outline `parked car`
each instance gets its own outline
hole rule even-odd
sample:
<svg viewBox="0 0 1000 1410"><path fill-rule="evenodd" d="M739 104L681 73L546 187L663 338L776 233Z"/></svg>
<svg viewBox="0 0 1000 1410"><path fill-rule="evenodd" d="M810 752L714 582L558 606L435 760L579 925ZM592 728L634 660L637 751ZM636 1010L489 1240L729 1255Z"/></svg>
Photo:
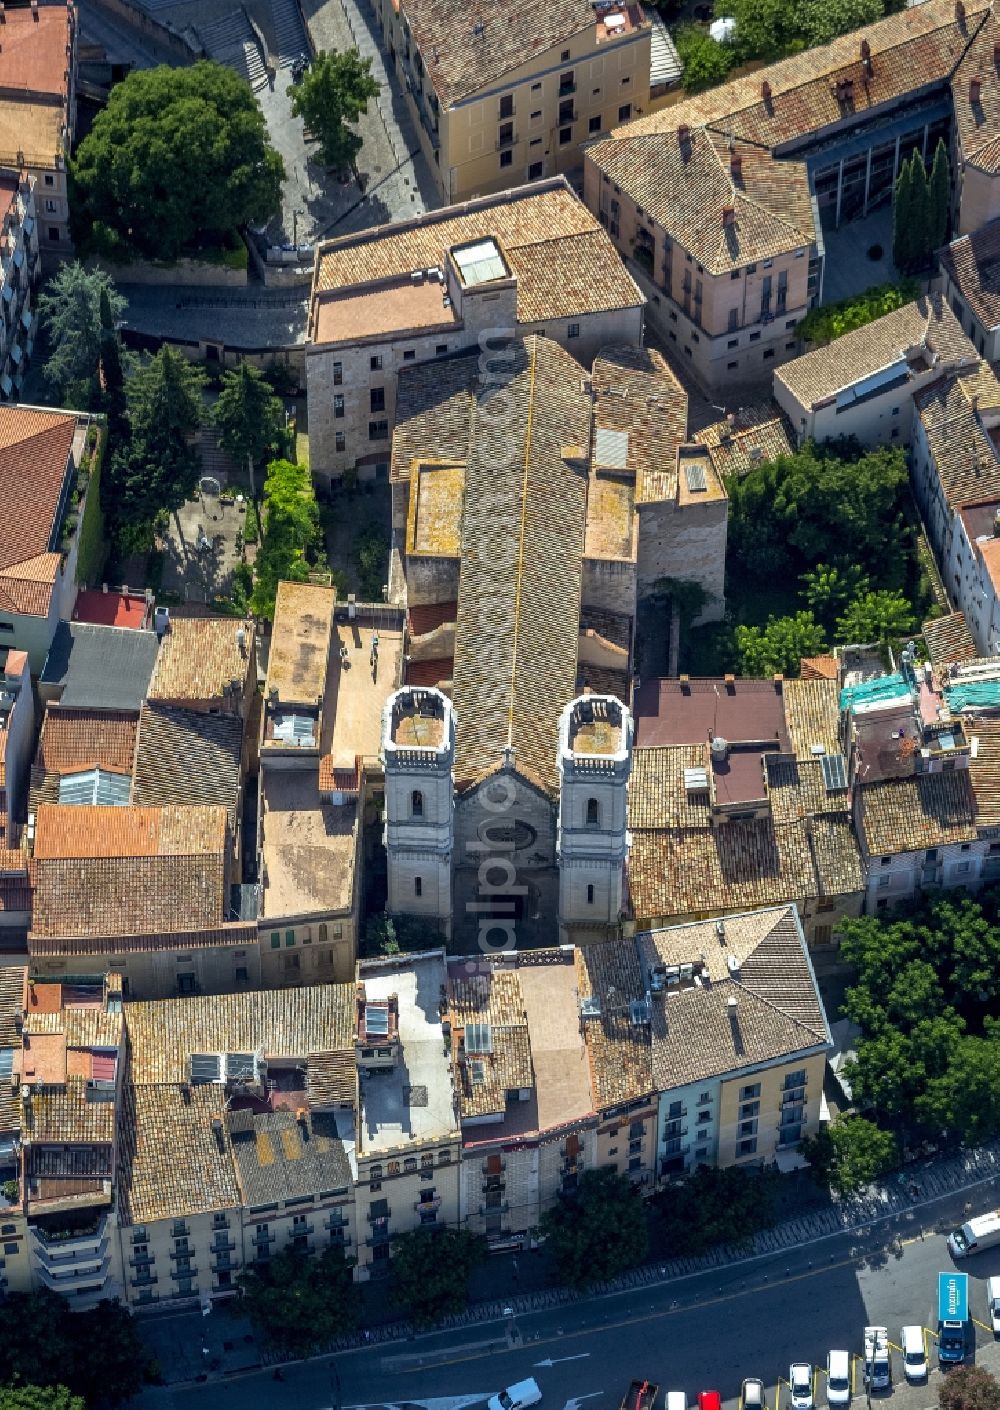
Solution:
<svg viewBox="0 0 1000 1410"><path fill-rule="evenodd" d="M814 1410L813 1375L813 1367L807 1363L793 1363L790 1367L788 1379L791 1393L791 1403L793 1410Z"/></svg>
<svg viewBox="0 0 1000 1410"><path fill-rule="evenodd" d="M489 1399L489 1410L524 1410L539 1403L543 1397L537 1382L533 1377L511 1385Z"/></svg>
<svg viewBox="0 0 1000 1410"><path fill-rule="evenodd" d="M849 1405L851 1398L851 1374L850 1353L845 1350L831 1350L828 1355L827 1368L827 1396L829 1407Z"/></svg>
<svg viewBox="0 0 1000 1410"><path fill-rule="evenodd" d="M987 1302L991 1325L995 1336L1000 1335L1000 1277L994 1276L987 1279Z"/></svg>
<svg viewBox="0 0 1000 1410"><path fill-rule="evenodd" d="M721 1398L720 1393L716 1390L704 1390L699 1392L698 1397L698 1404L699 1410L721 1410Z"/></svg>
<svg viewBox="0 0 1000 1410"><path fill-rule="evenodd" d="M901 1344L903 1352L903 1367L906 1380L911 1383L919 1383L925 1381L928 1375L928 1363L925 1334L922 1326L911 1325L901 1328Z"/></svg>
<svg viewBox="0 0 1000 1410"><path fill-rule="evenodd" d="M668 1391L666 1394L666 1410L688 1410L687 1404L686 1393L682 1391Z"/></svg>
<svg viewBox="0 0 1000 1410"><path fill-rule="evenodd" d="M756 1378L748 1378L743 1381L741 1391L741 1404L742 1410L764 1410L764 1391L763 1382Z"/></svg>

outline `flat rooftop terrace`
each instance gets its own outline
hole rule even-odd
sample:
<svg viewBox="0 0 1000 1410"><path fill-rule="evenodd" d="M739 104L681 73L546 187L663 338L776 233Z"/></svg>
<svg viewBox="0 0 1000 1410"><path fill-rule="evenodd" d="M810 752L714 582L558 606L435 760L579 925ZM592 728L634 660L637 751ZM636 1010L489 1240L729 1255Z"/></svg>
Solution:
<svg viewBox="0 0 1000 1410"><path fill-rule="evenodd" d="M262 913L265 920L349 909L352 904L358 810L356 798L338 807L321 801L318 786L318 770L267 768L263 770L263 858L265 878Z"/></svg>
<svg viewBox="0 0 1000 1410"><path fill-rule="evenodd" d="M361 1079L360 1150L369 1153L447 1136L458 1129L450 1059L445 1050L439 1010L441 995L446 982L446 967L443 955L413 961L407 968L366 971L364 964L359 972L369 1001L386 1001L392 993L398 995L401 1060L394 1069Z"/></svg>
<svg viewBox="0 0 1000 1410"><path fill-rule="evenodd" d="M397 630L379 630L378 672L374 671L371 664L373 628L345 621L335 625L327 680L321 734L321 754L333 754L337 760L353 759L356 755L376 755L380 747L382 711L399 678L403 643L402 633ZM342 647L347 651L346 662L339 659Z"/></svg>

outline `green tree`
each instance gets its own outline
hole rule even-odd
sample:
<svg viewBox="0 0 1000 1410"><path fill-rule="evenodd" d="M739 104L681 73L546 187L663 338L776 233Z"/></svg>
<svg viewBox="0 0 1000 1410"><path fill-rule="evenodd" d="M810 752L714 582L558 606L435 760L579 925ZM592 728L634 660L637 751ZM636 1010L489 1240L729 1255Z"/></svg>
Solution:
<svg viewBox="0 0 1000 1410"><path fill-rule="evenodd" d="M424 917L404 915L390 916L383 913L372 916L366 924L363 944L365 954L383 956L445 947L446 940L440 929Z"/></svg>
<svg viewBox="0 0 1000 1410"><path fill-rule="evenodd" d="M872 286L860 294L810 310L796 327L796 334L800 340L807 343L824 343L862 326L917 299L921 292L919 281L907 278L895 282Z"/></svg>
<svg viewBox="0 0 1000 1410"><path fill-rule="evenodd" d="M112 325L126 307L126 302L103 271L88 271L78 262L63 264L38 298L39 317L50 348L45 367L45 378L54 394L70 404L90 406L99 399L98 378L105 341L102 310L105 305Z"/></svg>
<svg viewBox="0 0 1000 1410"><path fill-rule="evenodd" d="M816 1135L803 1139L802 1151L816 1179L842 1196L854 1194L900 1164L899 1149L895 1135L881 1129L874 1123L858 1115L848 1114L822 1125Z"/></svg>
<svg viewBox="0 0 1000 1410"><path fill-rule="evenodd" d="M733 46L740 61L760 59L777 59L786 51L795 34L792 22L792 11L779 0L731 0L724 13L735 20Z"/></svg>
<svg viewBox="0 0 1000 1410"><path fill-rule="evenodd" d="M244 360L237 368L224 374L223 385L213 409L213 417L222 447L241 467L245 467L249 458L255 467L260 466L278 448L284 424L284 410L280 398L276 396L263 373Z"/></svg>
<svg viewBox="0 0 1000 1410"><path fill-rule="evenodd" d="M827 44L840 35L873 23L883 18L885 13L884 0L800 0L794 11L796 28L800 30L808 47Z"/></svg>
<svg viewBox="0 0 1000 1410"><path fill-rule="evenodd" d="M462 1312L467 1305L469 1274L488 1257L485 1237L466 1230L446 1227L442 1228L421 1228L398 1236L392 1240L391 1274L393 1299L417 1325L430 1326L449 1315Z"/></svg>
<svg viewBox="0 0 1000 1410"><path fill-rule="evenodd" d="M931 252L940 249L946 242L950 219L951 193L951 176L948 152L943 140L939 139L934 155L929 184L929 244Z"/></svg>
<svg viewBox="0 0 1000 1410"><path fill-rule="evenodd" d="M305 1356L325 1346L334 1338L355 1329L359 1315L359 1295L351 1271L353 1264L338 1249L328 1248L318 1255L304 1254L288 1248L278 1253L265 1267L247 1270L239 1276L240 1308L269 1343L280 1351L297 1356Z"/></svg>
<svg viewBox="0 0 1000 1410"><path fill-rule="evenodd" d="M242 226L264 222L279 210L284 167L280 156L268 141L262 112L249 85L231 69L208 60L186 68L161 67L134 70L112 89L107 105L99 112L71 163L72 203L77 244L117 257L137 256L171 260L197 248L225 246Z"/></svg>
<svg viewBox="0 0 1000 1410"><path fill-rule="evenodd" d="M264 489L265 508L262 543L254 565L255 581L250 606L254 615L273 618L278 583L283 580L306 581L309 575L308 552L315 549L319 539L319 517L309 468L283 460L276 460L268 468Z"/></svg>
<svg viewBox="0 0 1000 1410"><path fill-rule="evenodd" d="M917 197L915 193L912 164L905 158L901 163L894 190L893 217L893 262L900 271L908 271L914 267L917 244L916 209Z"/></svg>
<svg viewBox="0 0 1000 1410"><path fill-rule="evenodd" d="M803 587L803 597L818 619L826 626L831 626L836 615L854 598L868 590L869 580L855 563L818 563L815 567L800 576Z"/></svg>
<svg viewBox="0 0 1000 1410"><path fill-rule="evenodd" d="M131 436L112 456L109 475L102 477L104 509L117 526L148 527L160 512L175 513L196 490L201 469L200 453L194 439L203 417L202 391L205 380L203 371L165 343L148 365L136 373L128 384L127 397Z"/></svg>
<svg viewBox="0 0 1000 1410"><path fill-rule="evenodd" d="M738 626L734 632L741 676L753 678L770 676L778 673L788 676L799 675L801 658L823 654L827 645L824 630L809 611L801 611L792 616L779 618L769 617L766 627Z"/></svg>
<svg viewBox="0 0 1000 1410"><path fill-rule="evenodd" d="M371 73L372 58L362 59L357 49L337 53L321 52L316 56L300 83L289 88L293 113L304 120L307 138L317 143L323 163L340 171L353 170L363 140L352 127L367 110L369 101L378 96L379 86Z"/></svg>
<svg viewBox="0 0 1000 1410"><path fill-rule="evenodd" d="M115 321L110 289L107 283L100 289L100 373L103 386L103 398L112 430L117 435L121 435L126 409L125 378L126 361Z"/></svg>
<svg viewBox="0 0 1000 1410"><path fill-rule="evenodd" d="M86 1410L86 1403L82 1397L74 1395L63 1385L26 1385L14 1387L0 1387L0 1410Z"/></svg>
<svg viewBox="0 0 1000 1410"><path fill-rule="evenodd" d="M718 1244L745 1244L757 1233L774 1225L775 1173L734 1167L720 1168L700 1166L692 1174L655 1197L655 1204L661 1222L663 1242L672 1256L696 1257Z"/></svg>
<svg viewBox="0 0 1000 1410"><path fill-rule="evenodd" d="M648 1248L648 1228L641 1198L628 1180L611 1168L584 1171L574 1193L560 1198L559 1202L542 1216L541 1229L546 1238L556 1281L577 1288L584 1288L598 1282L613 1278L642 1261Z"/></svg>
<svg viewBox="0 0 1000 1410"><path fill-rule="evenodd" d="M915 629L915 618L910 604L902 593L886 590L867 591L853 600L836 623L836 633L839 640L845 643L856 644L887 641L907 636Z"/></svg>
<svg viewBox="0 0 1000 1410"><path fill-rule="evenodd" d="M924 265L932 249L932 217L930 188L926 168L920 152L915 149L912 155L911 161L913 188L913 204L911 218L913 222L913 256L915 268L919 268Z"/></svg>
<svg viewBox="0 0 1000 1410"><path fill-rule="evenodd" d="M967 1364L950 1370L947 1376L939 1378L938 1397L940 1410L1000 1410L1000 1383L983 1365Z"/></svg>
<svg viewBox="0 0 1000 1410"><path fill-rule="evenodd" d="M118 1405L134 1397L142 1383L147 1358L131 1313L117 1301L103 1300L90 1310L68 1315L65 1300L58 1294L42 1288L36 1292L7 1294L4 1304L5 1314L18 1329L18 1336L6 1338L0 1346L0 1384L12 1388L67 1388L71 1397L80 1397L87 1405ZM78 1410L72 1398L67 1406L57 1398L53 1405L39 1406L39 1410ZM30 1401L22 1410L36 1410Z"/></svg>
<svg viewBox="0 0 1000 1410"><path fill-rule="evenodd" d="M736 54L732 46L718 43L703 29L693 24L679 27L674 37L677 51L683 65L683 86L687 92L697 92L715 85L723 81L736 60Z"/></svg>

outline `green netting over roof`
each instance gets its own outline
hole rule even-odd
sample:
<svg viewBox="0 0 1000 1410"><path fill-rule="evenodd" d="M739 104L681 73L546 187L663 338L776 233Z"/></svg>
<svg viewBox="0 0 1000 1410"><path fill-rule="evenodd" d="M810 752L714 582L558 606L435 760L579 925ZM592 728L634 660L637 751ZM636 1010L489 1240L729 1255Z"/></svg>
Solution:
<svg viewBox="0 0 1000 1410"><path fill-rule="evenodd" d="M1000 708L1000 679L990 681L974 681L945 688L943 694L950 708L955 712L970 708Z"/></svg>
<svg viewBox="0 0 1000 1410"><path fill-rule="evenodd" d="M872 680L843 688L840 697L840 710L852 708L857 704L867 704L892 698L909 692L909 686L901 673L881 676Z"/></svg>

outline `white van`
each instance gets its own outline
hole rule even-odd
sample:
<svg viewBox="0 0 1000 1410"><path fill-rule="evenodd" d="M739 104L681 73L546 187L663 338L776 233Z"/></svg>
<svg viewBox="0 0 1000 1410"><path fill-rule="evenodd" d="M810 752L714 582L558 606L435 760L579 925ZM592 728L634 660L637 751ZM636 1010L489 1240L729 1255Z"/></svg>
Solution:
<svg viewBox="0 0 1000 1410"><path fill-rule="evenodd" d="M828 1355L827 1370L827 1399L830 1406L849 1405L851 1398L850 1354L845 1350L831 1350Z"/></svg>
<svg viewBox="0 0 1000 1410"><path fill-rule="evenodd" d="M538 1384L532 1377L514 1384L490 1398L488 1402L489 1410L524 1410L539 1403L543 1397Z"/></svg>
<svg viewBox="0 0 1000 1410"><path fill-rule="evenodd" d="M682 1391L668 1391L666 1395L666 1410L687 1410L687 1406L686 1393Z"/></svg>
<svg viewBox="0 0 1000 1410"><path fill-rule="evenodd" d="M924 1330L921 1326L909 1325L902 1328L901 1339L904 1373L907 1381L911 1383L923 1382L928 1377L928 1365Z"/></svg>
<svg viewBox="0 0 1000 1410"><path fill-rule="evenodd" d="M995 1336L1000 1335L1000 1277L994 1276L987 1279L987 1302L990 1321Z"/></svg>
<svg viewBox="0 0 1000 1410"><path fill-rule="evenodd" d="M955 1258L961 1258L982 1251L1000 1243L1000 1211L992 1211L967 1222L952 1232L948 1239L949 1250Z"/></svg>

